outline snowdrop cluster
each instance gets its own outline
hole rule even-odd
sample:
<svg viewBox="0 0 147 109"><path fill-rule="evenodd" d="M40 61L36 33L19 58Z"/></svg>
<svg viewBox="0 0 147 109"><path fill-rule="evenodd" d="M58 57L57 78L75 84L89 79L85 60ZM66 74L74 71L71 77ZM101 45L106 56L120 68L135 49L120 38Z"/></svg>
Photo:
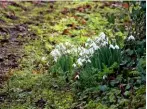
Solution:
<svg viewBox="0 0 147 109"><path fill-rule="evenodd" d="M90 47L95 49L93 50L96 50L103 46L106 46L108 43L108 39L104 33L102 31L99 36L92 40L93 39L88 39L86 43L85 44L86 47Z"/></svg>
<svg viewBox="0 0 147 109"><path fill-rule="evenodd" d="M82 64L85 63L89 62L90 64L91 60L90 62L90 57L94 55L93 54L95 51L96 50L100 49L102 47L109 46L110 49L119 49L119 46L117 45L113 46L115 45L109 44L108 43L108 39L104 33L102 31L99 36L94 39L89 39L91 38L87 39L87 42L85 44L85 48L81 48L79 56L76 63L73 65L75 67L84 65Z"/></svg>
<svg viewBox="0 0 147 109"><path fill-rule="evenodd" d="M78 51L75 49L73 48L75 48L74 45L73 45L68 42L64 43L65 44L61 43L60 44L55 46L55 49L52 50L50 54L52 54L50 55L54 57L54 61L57 62L58 58L59 58L63 55L70 54Z"/></svg>
<svg viewBox="0 0 147 109"><path fill-rule="evenodd" d="M120 46L116 45L115 46L111 44L110 43L109 48L114 49L119 49L119 47Z"/></svg>
<svg viewBox="0 0 147 109"><path fill-rule="evenodd" d="M90 57L93 56L94 52L102 47L109 46L110 49L119 49L119 46L117 45L114 46L114 45L108 43L108 39L104 33L102 31L99 36L93 39L88 38L85 44L85 47L80 46L78 47L75 46L70 44L71 43L67 42L64 44L62 43L56 46L55 48L51 53L51 54L54 58L55 63L56 62L58 58L65 54L71 54L76 55L77 59L77 60L73 65L73 67L78 67L83 65L83 63L90 63L91 61L90 62Z"/></svg>

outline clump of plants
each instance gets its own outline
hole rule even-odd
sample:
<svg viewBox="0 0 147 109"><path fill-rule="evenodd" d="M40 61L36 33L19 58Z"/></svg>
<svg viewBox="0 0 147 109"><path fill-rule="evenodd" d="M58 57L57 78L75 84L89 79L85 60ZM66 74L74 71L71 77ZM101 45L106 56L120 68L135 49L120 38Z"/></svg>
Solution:
<svg viewBox="0 0 147 109"><path fill-rule="evenodd" d="M84 72L90 68L89 70L92 72L96 72L94 73L97 74L102 71L106 67L110 67L115 63L117 63L119 66L121 59L121 55L119 46L114 42L109 41L105 34L102 32L99 36L92 39L89 38L85 44L83 45L85 46L78 46L72 45L67 42L64 44L62 43L54 47L56 48L51 51L51 54L55 63L54 67L52 68L56 69L56 72L60 72L61 71L66 74L66 77L69 73L70 75L73 73L78 72L78 76L80 76L82 73L83 70ZM90 72L89 73L90 75Z"/></svg>

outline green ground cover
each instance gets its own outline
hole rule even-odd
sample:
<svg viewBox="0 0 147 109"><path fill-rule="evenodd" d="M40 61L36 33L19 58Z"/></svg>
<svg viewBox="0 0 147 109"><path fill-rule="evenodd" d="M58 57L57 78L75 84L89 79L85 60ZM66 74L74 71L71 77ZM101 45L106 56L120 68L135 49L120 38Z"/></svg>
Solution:
<svg viewBox="0 0 147 109"><path fill-rule="evenodd" d="M6 7L0 7L0 22L2 22L0 26L0 34L1 48L6 47L7 51L14 52L21 57L17 59L18 66L14 68L9 68L9 71L5 73L5 80L0 91L0 108L5 109L82 109L145 109L145 99L146 65L145 42L146 44L145 23L145 2L9 2ZM13 40L14 39L18 42L22 43L21 47L16 50L14 48L8 49L7 45Z"/></svg>

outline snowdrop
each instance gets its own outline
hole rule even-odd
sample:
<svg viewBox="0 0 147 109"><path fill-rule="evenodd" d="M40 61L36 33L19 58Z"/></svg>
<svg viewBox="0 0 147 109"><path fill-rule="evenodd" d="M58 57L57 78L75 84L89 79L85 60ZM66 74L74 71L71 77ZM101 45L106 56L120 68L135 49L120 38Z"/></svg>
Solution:
<svg viewBox="0 0 147 109"><path fill-rule="evenodd" d="M87 43L85 43L85 47L88 47L89 44Z"/></svg>
<svg viewBox="0 0 147 109"><path fill-rule="evenodd" d="M70 46L72 45L68 42L66 42L65 44L66 46Z"/></svg>
<svg viewBox="0 0 147 109"><path fill-rule="evenodd" d="M68 54L72 54L77 57L77 59L75 63L74 62L73 67L82 66L84 62L89 63L87 62L91 63L90 57L94 54L95 50L100 49L100 48L108 45L108 39L104 33L102 31L99 36L93 39L88 38L85 44L85 47L79 46L77 47L73 45L68 42L64 43L65 44L61 43L55 47L55 49L51 51L53 52L49 53L54 57L54 61L57 62L58 58L59 58L63 55ZM119 46L117 45L113 46L115 45L110 44L109 47L111 49L119 49Z"/></svg>
<svg viewBox="0 0 147 109"><path fill-rule="evenodd" d="M75 79L79 79L79 75L77 75L76 74Z"/></svg>
<svg viewBox="0 0 147 109"><path fill-rule="evenodd" d="M77 64L80 66L84 65L83 64L81 60L81 58L80 58L77 60Z"/></svg>
<svg viewBox="0 0 147 109"><path fill-rule="evenodd" d="M76 66L75 62L73 65L74 69Z"/></svg>
<svg viewBox="0 0 147 109"><path fill-rule="evenodd" d="M116 47L114 48L119 49L119 46L117 45L114 46Z"/></svg>
<svg viewBox="0 0 147 109"><path fill-rule="evenodd" d="M61 54L59 50L57 49L55 49L50 53L53 57L57 57L61 56Z"/></svg>
<svg viewBox="0 0 147 109"><path fill-rule="evenodd" d="M99 43L100 42L100 38L98 37L96 37L95 40L96 43Z"/></svg>
<svg viewBox="0 0 147 109"><path fill-rule="evenodd" d="M109 46L109 48L115 49L115 45L114 47L111 43Z"/></svg>
<svg viewBox="0 0 147 109"><path fill-rule="evenodd" d="M94 49L92 48L89 49L89 54L93 54L94 53Z"/></svg>
<svg viewBox="0 0 147 109"><path fill-rule="evenodd" d="M104 32L101 32L99 36L101 39L101 40L105 40L106 36L105 36Z"/></svg>
<svg viewBox="0 0 147 109"><path fill-rule="evenodd" d="M91 60L89 59L85 62L87 62L91 63Z"/></svg>
<svg viewBox="0 0 147 109"><path fill-rule="evenodd" d="M99 48L94 42L89 46L91 47L95 50L97 50Z"/></svg>
<svg viewBox="0 0 147 109"><path fill-rule="evenodd" d="M57 59L55 56L54 61L57 62L58 57Z"/></svg>
<svg viewBox="0 0 147 109"><path fill-rule="evenodd" d="M59 45L62 51L66 50L66 48L63 44L62 42L60 45Z"/></svg>
<svg viewBox="0 0 147 109"><path fill-rule="evenodd" d="M130 35L132 36L129 36L127 40L130 41L131 40L135 40L134 36Z"/></svg>
<svg viewBox="0 0 147 109"><path fill-rule="evenodd" d="M67 50L66 53L70 54L72 52L69 50Z"/></svg>
<svg viewBox="0 0 147 109"><path fill-rule="evenodd" d="M55 48L56 49L60 49L60 45L56 45Z"/></svg>
<svg viewBox="0 0 147 109"><path fill-rule="evenodd" d="M46 57L42 57L41 60L44 61L46 60Z"/></svg>
<svg viewBox="0 0 147 109"><path fill-rule="evenodd" d="M92 39L88 38L87 41L88 44L90 44L94 41Z"/></svg>
<svg viewBox="0 0 147 109"><path fill-rule="evenodd" d="M103 77L104 81L107 77L105 74Z"/></svg>

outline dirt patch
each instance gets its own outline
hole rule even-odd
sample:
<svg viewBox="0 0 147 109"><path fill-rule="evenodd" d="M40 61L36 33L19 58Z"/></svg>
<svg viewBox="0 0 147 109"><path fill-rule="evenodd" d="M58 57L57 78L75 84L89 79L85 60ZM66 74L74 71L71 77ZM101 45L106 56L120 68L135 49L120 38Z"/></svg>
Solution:
<svg viewBox="0 0 147 109"><path fill-rule="evenodd" d="M9 70L14 69L18 67L18 61L21 57L22 59L23 53L23 44L27 42L27 39L35 39L34 33L33 35L29 30L28 32L28 28L27 25L23 24L20 25L18 25L11 27L1 27L0 30L0 34L2 37L2 39L0 41L0 84L4 81L5 81L6 77L5 79L5 73L11 71Z"/></svg>

